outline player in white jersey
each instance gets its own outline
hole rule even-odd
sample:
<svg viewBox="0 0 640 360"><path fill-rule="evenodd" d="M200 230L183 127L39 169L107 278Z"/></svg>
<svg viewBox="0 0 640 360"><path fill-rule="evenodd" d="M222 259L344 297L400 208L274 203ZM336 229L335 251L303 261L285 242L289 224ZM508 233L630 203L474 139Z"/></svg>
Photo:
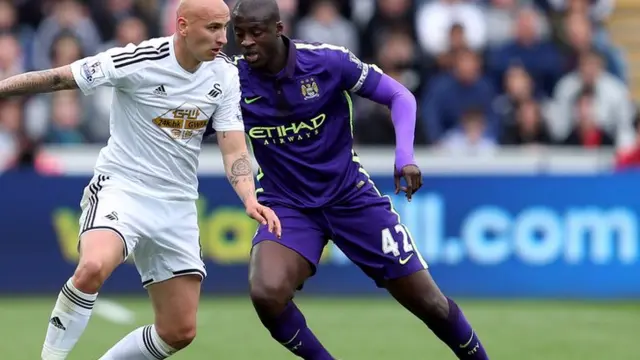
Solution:
<svg viewBox="0 0 640 360"><path fill-rule="evenodd" d="M201 282L206 275L200 252L196 207L198 180L196 174L202 137L209 120L216 131L228 178L245 205L248 215L269 226L274 233L280 234L280 223L271 209L258 205L240 110L240 87L237 70L219 50L226 42L226 27L229 20L229 9L222 0L183 0L178 7L176 34L106 51L59 68L19 75L0 82L0 97L79 88L87 95L100 85L113 87L110 125L111 137L100 153L93 178L85 190L81 201L80 260L75 272L62 289L50 318L42 353L43 360L65 359L86 327L99 289L115 268L131 255L151 298L155 312L155 323L134 330L103 355L102 360L132 360L165 359L188 345L195 337L196 315Z"/></svg>

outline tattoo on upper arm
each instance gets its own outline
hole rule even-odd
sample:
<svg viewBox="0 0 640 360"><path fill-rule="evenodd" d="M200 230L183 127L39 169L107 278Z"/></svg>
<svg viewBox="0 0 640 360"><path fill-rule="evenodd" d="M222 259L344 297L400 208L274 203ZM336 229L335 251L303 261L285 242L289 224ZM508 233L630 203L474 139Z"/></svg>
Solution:
<svg viewBox="0 0 640 360"><path fill-rule="evenodd" d="M77 89L78 86L72 74L70 66L64 66L58 68L40 71L30 72L10 77L0 82L0 98L13 96L40 93L44 93L63 90Z"/></svg>
<svg viewBox="0 0 640 360"><path fill-rule="evenodd" d="M231 166L230 172L228 175L228 179L234 188L241 182L252 180L252 175L251 162L248 153L243 153L240 158L236 159Z"/></svg>

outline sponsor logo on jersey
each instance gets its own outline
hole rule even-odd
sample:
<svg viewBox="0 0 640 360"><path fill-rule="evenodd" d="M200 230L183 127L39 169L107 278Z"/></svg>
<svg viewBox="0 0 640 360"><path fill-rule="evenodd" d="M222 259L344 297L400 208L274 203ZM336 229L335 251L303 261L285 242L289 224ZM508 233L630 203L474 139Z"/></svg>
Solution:
<svg viewBox="0 0 640 360"><path fill-rule="evenodd" d="M196 135L203 133L209 120L209 116L198 108L196 106L185 103L178 108L170 110L152 120L153 123L159 127L172 138L176 140L181 140L187 142Z"/></svg>
<svg viewBox="0 0 640 360"><path fill-rule="evenodd" d="M311 138L318 135L326 119L326 114L321 114L311 119L303 121L296 122L286 125L263 127L252 127L249 131L249 136L255 140L262 141L264 145L274 144L275 145L292 143L298 141Z"/></svg>
<svg viewBox="0 0 640 360"><path fill-rule="evenodd" d="M221 95L222 93L221 85L218 83L214 83L212 90L211 89L207 95L207 96L214 99Z"/></svg>

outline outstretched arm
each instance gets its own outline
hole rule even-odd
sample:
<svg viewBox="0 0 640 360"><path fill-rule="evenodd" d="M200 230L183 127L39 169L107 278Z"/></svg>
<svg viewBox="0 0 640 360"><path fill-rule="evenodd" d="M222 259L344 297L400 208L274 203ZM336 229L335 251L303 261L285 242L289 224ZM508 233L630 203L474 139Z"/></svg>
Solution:
<svg viewBox="0 0 640 360"><path fill-rule="evenodd" d="M382 74L381 78L374 91L363 96L373 101L386 106L390 108L392 121L395 129L396 144L395 159L396 170L400 172L404 166L411 165L415 165L414 152L414 143L417 105L416 100L412 93L401 84L386 74Z"/></svg>
<svg viewBox="0 0 640 360"><path fill-rule="evenodd" d="M382 72L376 65L364 63L352 53L346 49L337 48L338 50L331 50L329 59L335 62L340 71L340 77L342 88L378 103L385 105L390 108L396 135L396 159L395 167L397 171L408 165L415 165L413 150L416 119L416 100L411 92L395 80Z"/></svg>
<svg viewBox="0 0 640 360"><path fill-rule="evenodd" d="M29 72L13 76L1 81L0 82L0 98L23 95L52 92L62 90L77 89L78 87L73 75L70 65L42 71Z"/></svg>

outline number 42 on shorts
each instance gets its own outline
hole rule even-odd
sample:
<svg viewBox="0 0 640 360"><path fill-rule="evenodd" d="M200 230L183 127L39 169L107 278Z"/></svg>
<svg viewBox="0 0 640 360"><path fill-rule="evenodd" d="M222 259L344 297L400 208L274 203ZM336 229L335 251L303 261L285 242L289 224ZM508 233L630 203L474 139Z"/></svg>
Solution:
<svg viewBox="0 0 640 360"><path fill-rule="evenodd" d="M399 257L401 254L399 250L399 245L392 234L390 228L384 228L381 233L382 246L382 250L384 254L391 254L396 257ZM402 265L406 264L413 255L414 248L412 244L408 233L405 227L401 224L397 224L394 228L395 233L402 235L403 253L408 255L398 260Z"/></svg>

